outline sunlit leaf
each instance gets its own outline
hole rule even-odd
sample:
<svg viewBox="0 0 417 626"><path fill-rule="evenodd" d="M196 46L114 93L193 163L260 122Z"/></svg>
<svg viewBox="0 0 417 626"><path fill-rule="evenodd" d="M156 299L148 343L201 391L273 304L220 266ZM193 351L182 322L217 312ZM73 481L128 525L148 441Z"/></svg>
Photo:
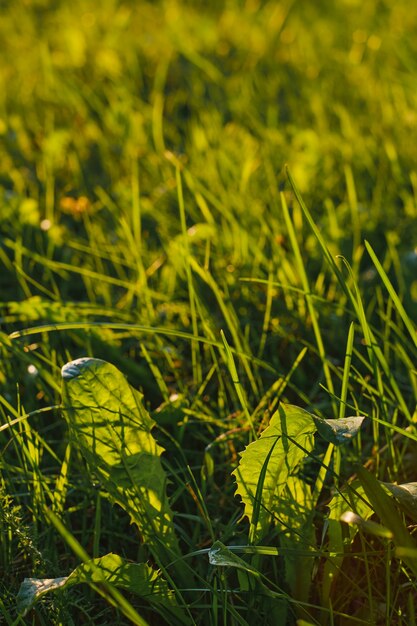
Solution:
<svg viewBox="0 0 417 626"><path fill-rule="evenodd" d="M313 436L316 429L313 417L306 411L295 406L282 404L272 417L269 425L263 432L259 439L251 443L241 455L239 465L233 473L237 483L237 494L241 497L245 507L245 513L248 517L252 526L253 541L257 542L265 535L274 517L274 511L279 498L285 490L289 477L296 474L302 461L313 448L314 444Z"/></svg>
<svg viewBox="0 0 417 626"><path fill-rule="evenodd" d="M145 563L131 563L127 562L117 555L111 553L104 556L79 565L69 576L49 579L25 578L19 590L17 598L17 608L19 613L25 615L39 598L48 593L82 583L92 584L105 582L119 588L124 588L146 600L151 604L157 605L169 616L173 623L180 623L180 613L173 592L169 590L167 583L160 574Z"/></svg>
<svg viewBox="0 0 417 626"><path fill-rule="evenodd" d="M156 442L151 433L154 422L143 406L141 394L132 388L118 369L111 364L98 359L84 358L66 364L62 370L64 415L68 421L71 438L81 451L91 472L96 475L109 499L126 510L137 525L144 540L151 546L155 557L160 565L166 564L178 557L180 553L173 523L173 515L168 503L166 493L167 477L159 459L163 450Z"/></svg>

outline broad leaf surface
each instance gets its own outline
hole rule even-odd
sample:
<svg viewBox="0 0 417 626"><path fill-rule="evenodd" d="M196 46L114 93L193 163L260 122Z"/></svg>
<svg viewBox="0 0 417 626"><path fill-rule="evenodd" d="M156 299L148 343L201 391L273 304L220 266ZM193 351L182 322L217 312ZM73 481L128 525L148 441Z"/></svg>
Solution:
<svg viewBox="0 0 417 626"><path fill-rule="evenodd" d="M181 623L181 614L174 595L169 589L167 584L160 574L145 563L130 563L123 560L120 556L111 553L104 556L79 565L69 576L50 579L25 578L19 590L17 598L17 608L19 613L26 614L37 600L47 593L81 583L101 583L106 582L116 587L125 589L145 599L152 604L158 605L170 618L171 623Z"/></svg>
<svg viewBox="0 0 417 626"><path fill-rule="evenodd" d="M306 411L295 406L282 404L272 417L269 426L264 430L259 439L251 443L241 455L239 465L233 473L237 483L237 494L241 497L245 507L245 512L251 523L253 531L253 539L256 543L265 535L273 519L274 513L278 506L278 500L284 493L289 477L297 474L300 464L306 455L313 450L314 442L314 434L316 429L313 417Z"/></svg>
<svg viewBox="0 0 417 626"><path fill-rule="evenodd" d="M160 459L163 449L156 442L151 433L154 422L143 406L142 395L131 387L118 369L109 363L98 359L84 358L66 364L62 370L64 415L68 422L71 436L84 457L92 473L96 475L110 500L117 503L130 514L132 521L136 523L143 538L151 546L159 564L166 564L180 555L173 524L173 515L168 503L166 493L167 478Z"/></svg>

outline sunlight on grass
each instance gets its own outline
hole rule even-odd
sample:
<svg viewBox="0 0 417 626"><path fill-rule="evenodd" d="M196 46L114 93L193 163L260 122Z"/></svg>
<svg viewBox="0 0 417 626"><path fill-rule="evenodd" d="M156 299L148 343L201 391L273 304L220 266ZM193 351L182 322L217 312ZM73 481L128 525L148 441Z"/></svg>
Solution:
<svg viewBox="0 0 417 626"><path fill-rule="evenodd" d="M399 1L215 0L120 1L18 0L4 4L0 26L0 287L0 617L5 623L70 624L177 623L207 626L264 624L416 624L415 535L417 384L417 172L414 153L417 139L417 5ZM98 399L78 393L61 399L60 369L81 358L108 368ZM85 584L47 596L22 619L15 603L23 579L82 581L104 592L92 595ZM308 421L308 434L301 435L293 422L282 436L276 417L288 406ZM119 592L125 573L139 572L145 582L139 593ZM118 561L100 588L90 576L105 558ZM147 416L139 434L125 419L127 397L141 398L127 413ZM79 429L66 409L90 419ZM151 460L136 457L145 445L154 446ZM147 594L154 583L163 593Z"/></svg>

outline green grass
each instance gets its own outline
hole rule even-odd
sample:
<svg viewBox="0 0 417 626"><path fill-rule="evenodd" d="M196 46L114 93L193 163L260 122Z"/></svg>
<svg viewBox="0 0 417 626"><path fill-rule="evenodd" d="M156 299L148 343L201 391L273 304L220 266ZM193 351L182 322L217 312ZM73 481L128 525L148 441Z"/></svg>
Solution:
<svg viewBox="0 0 417 626"><path fill-rule="evenodd" d="M343 0L339 2L296 0L131 1L105 0L99 7L91 1L18 0L1 5L0 132L0 620L8 624L170 624L170 610L109 582L93 580L97 561L82 571L90 585L75 586L44 596L24 618L17 613L16 598L23 579L66 577L82 563L114 552L128 563L161 567L188 624L215 626L262 623L357 624L416 624L415 496L394 489L397 485L416 482L417 360L417 186L416 9L405 2ZM153 436L166 450L162 458L183 571L193 571L186 586L130 520L128 511L108 500L108 489L88 464L63 419L60 367L84 355L112 362L143 395L144 406L156 423ZM264 488L275 448L262 459L253 520L246 517L235 487L240 454L258 442L281 402L299 406L320 419L366 416L360 432L343 447L318 436L296 469L261 537L255 531L266 497ZM294 563L303 563L304 580L294 582ZM310 519L311 537L291 519ZM303 451L298 437L281 448ZM345 510L356 513L349 524L338 521Z"/></svg>

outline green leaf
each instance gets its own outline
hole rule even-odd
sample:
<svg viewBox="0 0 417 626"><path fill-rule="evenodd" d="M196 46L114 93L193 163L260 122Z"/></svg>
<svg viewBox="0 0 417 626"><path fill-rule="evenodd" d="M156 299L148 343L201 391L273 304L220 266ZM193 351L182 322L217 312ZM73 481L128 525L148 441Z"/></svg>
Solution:
<svg viewBox="0 0 417 626"><path fill-rule="evenodd" d="M146 600L151 604L158 605L158 609L170 617L172 623L181 623L180 609L176 603L175 597L160 572L153 570L147 563L131 563L127 562L117 555L111 553L104 556L79 565L69 576L49 579L25 578L19 590L17 597L17 608L19 613L25 615L32 607L37 600L47 593L82 583L97 584L105 582L119 588L124 588ZM146 624L145 619L142 624Z"/></svg>
<svg viewBox="0 0 417 626"><path fill-rule="evenodd" d="M154 423L142 404L142 395L131 387L118 369L109 363L98 359L84 358L66 364L62 369L64 414L68 422L71 439L81 452L92 474L96 475L109 499L124 508L138 527L143 539L149 544L159 565L164 566L180 556L178 543L173 524L173 515L168 503L166 493L167 478L160 459L163 449L156 442L151 433Z"/></svg>
<svg viewBox="0 0 417 626"><path fill-rule="evenodd" d="M253 575L259 578L260 576L260 572L251 566L229 549L220 541L216 541L209 550L208 555L210 564L216 566L237 568Z"/></svg>
<svg viewBox="0 0 417 626"><path fill-rule="evenodd" d="M359 416L335 419L325 419L314 416L314 420L319 434L327 441L336 445L341 445L350 441L359 431L365 418L364 416Z"/></svg>
<svg viewBox="0 0 417 626"><path fill-rule="evenodd" d="M414 482L397 485L390 483L383 483L384 485L391 493L397 501L404 512L415 521L417 521L417 483Z"/></svg>
<svg viewBox="0 0 417 626"><path fill-rule="evenodd" d="M313 435L316 429L313 417L307 411L295 406L282 404L272 417L269 425L258 439L250 444L241 455L239 465L233 473L237 483L237 489L236 494L240 495L245 506L245 513L251 522L251 537L254 542L259 541L266 533L274 517L275 510L278 506L279 498L284 493L289 477L296 474L303 459L313 449L314 443Z"/></svg>
<svg viewBox="0 0 417 626"><path fill-rule="evenodd" d="M370 502L383 525L387 527L392 533L397 548L409 550L412 555L417 553L417 544L409 532L396 508L394 499L385 491L386 488L369 472L361 466L357 468L358 477ZM403 560L411 570L416 577L417 575L417 558L414 556L404 556Z"/></svg>

